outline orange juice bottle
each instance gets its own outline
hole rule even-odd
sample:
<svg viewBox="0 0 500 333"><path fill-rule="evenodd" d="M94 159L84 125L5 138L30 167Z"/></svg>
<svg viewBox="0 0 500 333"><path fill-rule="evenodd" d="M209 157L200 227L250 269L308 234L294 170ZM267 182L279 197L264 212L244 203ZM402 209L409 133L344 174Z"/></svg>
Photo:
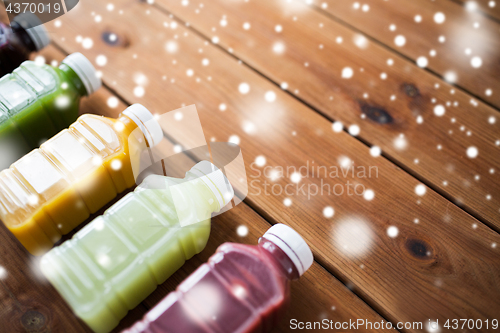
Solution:
<svg viewBox="0 0 500 333"><path fill-rule="evenodd" d="M132 164L139 163L138 159L130 158L147 143L150 148L160 142L163 136L163 132L151 113L140 104L134 104L128 108L116 119L87 114L80 117L69 128L64 130L16 162L10 168L0 172L0 219L32 255L41 255L50 249L54 243L110 201L119 193L135 184ZM143 135L136 140L129 140L130 134L139 127Z"/></svg>

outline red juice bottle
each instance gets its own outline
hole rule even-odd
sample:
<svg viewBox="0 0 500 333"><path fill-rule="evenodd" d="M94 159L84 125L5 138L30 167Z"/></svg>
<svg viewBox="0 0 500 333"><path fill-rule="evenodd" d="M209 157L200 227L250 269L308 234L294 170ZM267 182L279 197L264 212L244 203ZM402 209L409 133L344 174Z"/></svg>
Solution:
<svg viewBox="0 0 500 333"><path fill-rule="evenodd" d="M29 12L17 15L13 20L10 26L4 24L0 22L0 78L6 74L10 73L15 69L23 62L28 59L31 53L42 49L49 44L50 40L48 33L37 16Z"/></svg>
<svg viewBox="0 0 500 333"><path fill-rule="evenodd" d="M257 246L229 243L222 244L206 264L202 265L177 287L176 291L170 293L163 300L147 313L143 319L122 333L198 333L269 332L278 321L289 300L290 288L290 281L297 279L312 265L313 255L307 244L299 234L291 228L283 224L277 224L272 227L260 238Z"/></svg>

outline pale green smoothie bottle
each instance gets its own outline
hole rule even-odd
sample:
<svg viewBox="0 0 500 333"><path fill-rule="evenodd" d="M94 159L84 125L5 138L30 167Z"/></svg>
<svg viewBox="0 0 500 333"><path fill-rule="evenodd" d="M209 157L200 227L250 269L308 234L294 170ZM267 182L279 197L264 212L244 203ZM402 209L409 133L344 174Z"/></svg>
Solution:
<svg viewBox="0 0 500 333"><path fill-rule="evenodd" d="M38 64L32 61L25 61L11 74L7 74L0 79L0 156L0 170L7 168L14 162L33 149L39 147L42 143L70 125L77 119L79 112L79 104L81 97L90 95L101 86L101 81L97 74L95 69L88 59L80 53L73 53L64 59L58 68L43 64Z"/></svg>
<svg viewBox="0 0 500 333"><path fill-rule="evenodd" d="M220 211L234 196L233 188L223 173L208 161L202 161L189 170L184 179L180 179L154 175L149 175L137 189L126 196L74 235L72 239L53 249L41 259L41 269L43 273L69 304L75 313L95 332L108 332L114 328L130 309L134 308L170 276L183 265L185 261L203 250L209 238L211 213Z"/></svg>

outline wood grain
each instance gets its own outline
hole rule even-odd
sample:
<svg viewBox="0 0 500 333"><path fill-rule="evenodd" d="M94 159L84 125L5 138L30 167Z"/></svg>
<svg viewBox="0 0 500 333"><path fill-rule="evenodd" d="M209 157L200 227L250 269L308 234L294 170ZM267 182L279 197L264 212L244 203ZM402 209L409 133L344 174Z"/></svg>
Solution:
<svg viewBox="0 0 500 333"><path fill-rule="evenodd" d="M287 82L288 91L329 118L343 123L345 127L358 126L360 130L358 137L369 145L379 146L388 157L476 216L486 220L500 231L500 180L498 170L500 163L500 117L497 111L480 102L475 107L471 103L471 96L438 79L433 75L375 42L369 41L358 33L328 18L305 5L275 1L256 0L251 2L214 0L200 8L199 1L191 1L188 6L182 6L181 2L158 0L158 5L163 6L209 38L217 36L218 44L276 83ZM403 22L417 2L393 2L375 1L365 19L357 19L364 24L386 24L386 15ZM423 43L429 40L430 33L397 22L398 29L405 29L419 36ZM338 9L339 16L344 10L351 12L351 2L336 1L326 8L330 10ZM499 61L484 62L482 69L494 73ZM438 54L456 54L455 50L447 44L438 50ZM469 147L477 147L480 155L472 160L466 153ZM438 104L445 108L444 116L436 117L434 109ZM341 78L347 67L354 72L350 79ZM272 51L276 45L284 47L283 55ZM361 50L355 43L357 39L367 44ZM407 46L415 45L410 38L407 34ZM250 30L243 29L244 22L250 23ZM228 26L219 26L224 16ZM277 34L275 27L280 24L282 31ZM421 6L421 12L434 9ZM266 13L266 20L260 20L261 13ZM362 16L359 9L353 15ZM337 37L342 37L342 43L337 43ZM466 73L476 73L469 67ZM393 66L386 64L392 58ZM348 18L356 22L355 17Z"/></svg>
<svg viewBox="0 0 500 333"><path fill-rule="evenodd" d="M252 185L246 202L268 221L286 223L304 235L320 263L350 286L381 314L392 321L425 321L436 318L443 322L449 318L493 319L500 310L499 265L500 255L496 246L500 241L499 235L428 188L424 196L417 196L415 189L419 182L384 158L370 156L366 146L345 133L332 133L330 122L218 48L211 45L155 8L143 3L124 1L116 3L113 11L107 13L104 2L88 1L81 4L61 19L62 24L54 39L66 52L81 51L91 59L104 54L109 62L102 68L104 81L130 103L139 102L159 113L196 103L207 139L216 141L239 140L245 157L248 179ZM292 183L288 173L273 180L263 175L263 169L252 163L258 156L265 156L267 167L301 167L307 163L329 167L352 161L354 166L377 167L379 175L372 178L348 175L339 177L321 177L304 167L299 185L302 189L291 195L280 193L265 195L265 185L271 191L269 184L283 188ZM347 181L373 189L375 197L369 201L358 195L308 195L302 191L327 185L345 187ZM93 48L85 49L76 39L76 35L93 40ZM88 16L102 14L102 21L89 26ZM333 217L325 217L322 210L331 205L335 211ZM389 227L397 227L398 237L390 238L387 233ZM265 96L270 90L276 95L274 102L266 102ZM109 43L109 34L116 34L117 42ZM291 206L284 205L284 199L290 199Z"/></svg>
<svg viewBox="0 0 500 333"><path fill-rule="evenodd" d="M476 0L472 1L468 0L455 0L461 4L467 9L481 12L487 15L496 20L500 20L500 6L497 1L485 0Z"/></svg>
<svg viewBox="0 0 500 333"><path fill-rule="evenodd" d="M455 72L456 78L455 83L482 99L498 107L500 106L500 85L497 78L500 71L500 23L468 8L452 1L432 1L426 2L401 0L391 1L365 1L361 3L370 7L366 13L362 7L356 10L351 2L327 0L317 2L319 8L319 3L326 3L328 7L323 10L329 14L345 22L369 36L381 42L390 48L416 61L418 57L425 56L428 60L427 68L445 78L447 72ZM482 60L482 67L476 68L470 64L473 56L479 56ZM398 47L395 42L395 37L399 35L405 36L406 42L404 46ZM444 22L436 24L435 16L438 12L444 15ZM415 15L420 15L421 21L415 22ZM430 54L431 50L437 51L435 57ZM444 42L439 41L439 36L444 36ZM470 54L464 53L467 48L471 50ZM487 92L487 88L493 91L490 96ZM395 25L395 30L390 29L391 24Z"/></svg>

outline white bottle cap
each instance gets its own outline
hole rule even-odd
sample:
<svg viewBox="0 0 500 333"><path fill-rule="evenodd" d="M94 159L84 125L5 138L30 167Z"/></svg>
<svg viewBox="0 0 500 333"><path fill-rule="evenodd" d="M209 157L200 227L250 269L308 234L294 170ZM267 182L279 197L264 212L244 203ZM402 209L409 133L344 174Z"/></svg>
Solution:
<svg viewBox="0 0 500 333"><path fill-rule="evenodd" d="M268 229L267 232L262 237L272 242L285 252L285 253L292 261L298 270L300 277L309 269L313 262L313 255L309 247L303 238L292 228L283 224L277 224Z"/></svg>
<svg viewBox="0 0 500 333"><path fill-rule="evenodd" d="M34 44L37 52L47 46L50 42L50 38L47 31L38 17L30 12L26 12L18 15L13 20L23 27L31 39Z"/></svg>
<svg viewBox="0 0 500 333"><path fill-rule="evenodd" d="M220 169L219 169L213 164L208 161L201 161L191 168L190 172L196 175L209 187L216 197L218 201L220 209L230 202L234 196L234 191L229 181Z"/></svg>
<svg viewBox="0 0 500 333"><path fill-rule="evenodd" d="M163 132L160 125L156 120L151 112L147 108L140 104L133 104L123 111L123 114L127 116L133 120L141 130L146 138L149 146L151 148L157 145L163 138Z"/></svg>
<svg viewBox="0 0 500 333"><path fill-rule="evenodd" d="M93 93L101 87L101 79L97 75L96 71L94 67L88 59L82 54L78 52L75 52L66 57L62 62L68 66L76 73L83 83L85 87L87 92L87 96Z"/></svg>

